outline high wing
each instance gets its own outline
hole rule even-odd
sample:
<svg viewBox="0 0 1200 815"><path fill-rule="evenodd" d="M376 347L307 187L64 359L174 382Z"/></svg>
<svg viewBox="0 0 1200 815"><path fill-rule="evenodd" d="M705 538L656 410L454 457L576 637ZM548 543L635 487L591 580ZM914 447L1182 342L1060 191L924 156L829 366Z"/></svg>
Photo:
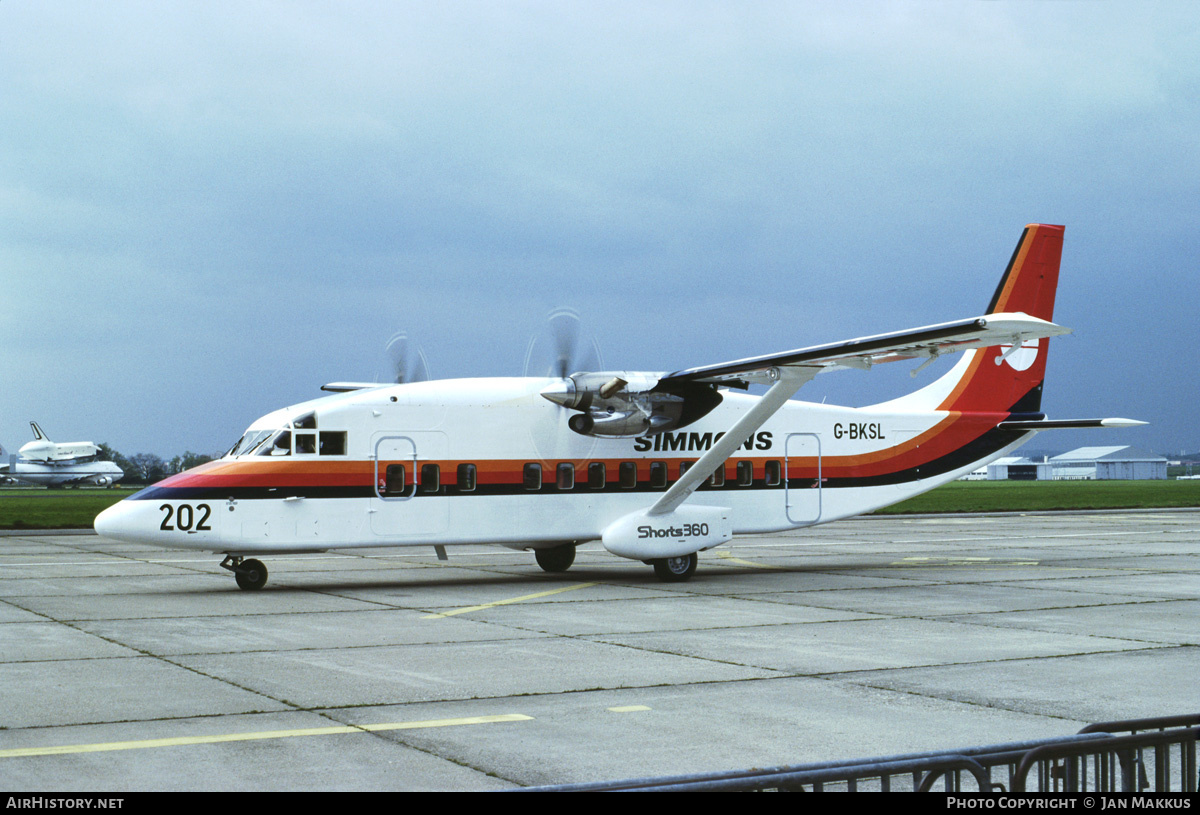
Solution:
<svg viewBox="0 0 1200 815"><path fill-rule="evenodd" d="M1070 329L1024 314L997 313L964 320L850 340L679 371L660 378L657 388L667 389L690 383L741 385L752 383L770 384L770 388L755 407L745 413L648 511L648 515L661 515L674 511L751 435L806 383L819 373L832 370L866 368L879 363L926 357L931 360L943 354L961 350L1007 345L1018 350L1025 341L1069 333Z"/></svg>
<svg viewBox="0 0 1200 815"><path fill-rule="evenodd" d="M1021 313L999 313L946 323L798 349L790 351L677 371L660 378L659 385L668 387L674 383L695 382L737 386L773 383L770 370L785 367L813 368L813 374L840 369L864 369L876 364L925 357L931 360L944 354L962 350L1000 345L1011 345L1017 349L1027 340L1070 333L1070 329Z"/></svg>

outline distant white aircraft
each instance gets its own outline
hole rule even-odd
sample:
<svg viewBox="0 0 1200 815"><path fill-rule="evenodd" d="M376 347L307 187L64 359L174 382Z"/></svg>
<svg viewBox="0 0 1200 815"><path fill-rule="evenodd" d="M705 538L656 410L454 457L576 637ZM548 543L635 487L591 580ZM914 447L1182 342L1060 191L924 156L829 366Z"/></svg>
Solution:
<svg viewBox="0 0 1200 815"><path fill-rule="evenodd" d="M23 445L17 453L20 458L31 462L64 463L75 463L92 460L99 454L100 448L92 442L55 443L48 438L36 422L31 420L30 424L34 434L34 440Z"/></svg>
<svg viewBox="0 0 1200 815"><path fill-rule="evenodd" d="M124 477L124 472L113 462L96 460L101 448L91 442L56 443L48 439L36 422L30 422L35 439L22 446L16 455L6 455L0 446L0 458L7 458L7 463L0 463L0 478L5 482L19 481L52 487L79 486L85 485L110 486Z"/></svg>
<svg viewBox="0 0 1200 815"><path fill-rule="evenodd" d="M1011 452L1043 429L1143 424L1121 419L1050 420L1040 411L1049 337L1069 332L1051 321L1065 229L1060 225L1028 225L985 313L967 319L668 373L586 370L566 352L550 376L326 385L337 394L279 410L255 421L225 457L166 479L104 510L94 522L98 534L121 540L220 553L242 589L261 589L268 575L263 562L247 556L386 546L435 546L488 543L533 550L540 568L559 573L572 566L577 543L598 540L613 555L645 562L665 581L688 580L697 566L697 553L728 542L734 534L774 532L832 521L885 507L950 481ZM965 350L959 364L926 387L888 402L857 409L789 400L818 373L908 359L932 359ZM742 392L751 384L768 387L762 396Z"/></svg>

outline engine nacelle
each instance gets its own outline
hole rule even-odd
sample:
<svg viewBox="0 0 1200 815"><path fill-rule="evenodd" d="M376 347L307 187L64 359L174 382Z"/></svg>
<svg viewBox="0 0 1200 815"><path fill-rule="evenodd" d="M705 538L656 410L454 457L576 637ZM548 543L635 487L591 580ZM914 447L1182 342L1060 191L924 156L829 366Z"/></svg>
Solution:
<svg viewBox="0 0 1200 815"><path fill-rule="evenodd" d="M108 476L101 475L94 478L93 481L94 485L105 487L111 485L113 481L112 477Z"/></svg>
<svg viewBox="0 0 1200 815"><path fill-rule="evenodd" d="M707 414L722 401L722 396L713 386L702 384L690 384L667 390L658 388L658 377L626 372L577 373L541 391L543 397L562 406L580 412L567 421L570 429L583 435L606 437L633 437L658 433L686 426Z"/></svg>
<svg viewBox="0 0 1200 815"><path fill-rule="evenodd" d="M649 515L647 510L640 510L625 516L610 524L603 532L602 541L606 549L616 555L642 561L682 556L714 547L730 540L733 535L729 509L722 507L683 505L672 512L660 515Z"/></svg>

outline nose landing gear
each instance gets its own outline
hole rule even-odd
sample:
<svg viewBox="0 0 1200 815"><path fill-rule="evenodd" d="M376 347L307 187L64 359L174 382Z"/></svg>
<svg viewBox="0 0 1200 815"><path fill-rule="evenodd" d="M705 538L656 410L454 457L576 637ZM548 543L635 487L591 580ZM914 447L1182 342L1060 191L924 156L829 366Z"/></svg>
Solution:
<svg viewBox="0 0 1200 815"><path fill-rule="evenodd" d="M259 590L267 583L268 572L266 567L261 561L254 559L244 560L241 556L227 555L220 566L234 573L237 584L242 590Z"/></svg>

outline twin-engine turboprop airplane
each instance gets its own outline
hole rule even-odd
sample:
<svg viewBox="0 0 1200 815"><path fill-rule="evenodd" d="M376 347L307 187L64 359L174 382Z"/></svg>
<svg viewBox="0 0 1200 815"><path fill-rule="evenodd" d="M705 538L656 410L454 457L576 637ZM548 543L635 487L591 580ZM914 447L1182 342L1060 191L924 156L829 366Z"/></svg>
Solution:
<svg viewBox="0 0 1200 815"><path fill-rule="evenodd" d="M256 556L360 547L433 545L442 558L445 544L494 543L534 551L538 564L549 573L568 570L580 542L599 540L612 554L649 563L663 581L687 580L697 567L697 553L729 541L734 534L771 532L833 521L880 508L941 485L1010 452L1042 429L1142 424L1120 419L1052 421L1039 411L1049 337L1069 332L1052 319L1064 230L1062 226L1027 226L984 316L670 373L561 371L557 377L441 380L390 385L333 383L334 395L282 409L255 421L225 457L164 480L103 511L95 521L97 533L122 540L221 553L242 589L262 588L268 572ZM858 409L788 400L817 373L905 359L934 358L957 350L966 353L953 369L929 385L898 399ZM762 396L736 392L752 384L768 386Z"/></svg>

